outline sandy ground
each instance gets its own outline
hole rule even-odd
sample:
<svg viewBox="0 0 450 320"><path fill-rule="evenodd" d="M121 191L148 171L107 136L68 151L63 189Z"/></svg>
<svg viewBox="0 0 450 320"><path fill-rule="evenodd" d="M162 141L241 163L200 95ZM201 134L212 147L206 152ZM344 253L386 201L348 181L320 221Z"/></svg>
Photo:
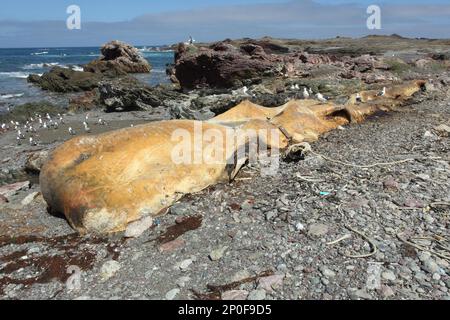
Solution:
<svg viewBox="0 0 450 320"><path fill-rule="evenodd" d="M450 92L433 92L396 112L371 119L363 124L350 126L330 133L312 146L315 152L341 162L334 162L313 154L308 155L304 161L288 163L282 162L277 175L262 177L257 166L246 167L233 183L212 187L198 194L188 196L171 208L167 215L155 220L155 226L138 239L122 240L120 235L106 239L92 237L78 238L63 218L50 215L40 194L27 205L20 202L29 195L40 190L36 177L26 175L23 170L27 156L40 150L46 150L71 137L67 131L69 125L81 134L84 114L67 116L66 123L57 130L38 130L38 146L29 146L26 139L19 147L12 132L0 134L2 174L13 182L31 179L32 185L12 196L9 203L0 205L0 298L6 299L192 299L236 296L251 299L450 299L450 259L436 256L436 252L449 256L450 174L448 137L441 137L432 129L441 124L450 124ZM165 118L164 112L151 115L145 112L114 114L92 112L89 116L91 134ZM382 162L398 162L397 164L372 166L363 168L348 164L367 165ZM95 125L99 116L108 121L108 126ZM414 247L404 241L415 242Z"/></svg>

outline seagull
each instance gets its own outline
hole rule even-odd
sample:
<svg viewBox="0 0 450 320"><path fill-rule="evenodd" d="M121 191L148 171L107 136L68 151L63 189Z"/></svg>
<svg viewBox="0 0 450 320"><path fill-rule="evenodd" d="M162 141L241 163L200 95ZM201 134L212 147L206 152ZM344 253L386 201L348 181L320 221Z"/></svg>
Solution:
<svg viewBox="0 0 450 320"><path fill-rule="evenodd" d="M89 118L89 113L87 113L85 117L85 121L88 122Z"/></svg>
<svg viewBox="0 0 450 320"><path fill-rule="evenodd" d="M45 121L43 124L43 128L46 129L48 129L47 123Z"/></svg>
<svg viewBox="0 0 450 320"><path fill-rule="evenodd" d="M360 93L357 93L356 96L356 102L362 102L362 99Z"/></svg>
<svg viewBox="0 0 450 320"><path fill-rule="evenodd" d="M310 88L308 88L308 91L310 95L313 95L313 90Z"/></svg>
<svg viewBox="0 0 450 320"><path fill-rule="evenodd" d="M17 135L18 133L18 138L23 139L25 139L25 137L21 131L22 130L18 130Z"/></svg>
<svg viewBox="0 0 450 320"><path fill-rule="evenodd" d="M21 145L21 141L20 137L17 137L16 140L18 145Z"/></svg>
<svg viewBox="0 0 450 320"><path fill-rule="evenodd" d="M248 91L249 90L247 86L245 86L241 89L243 90L243 94L246 95Z"/></svg>
<svg viewBox="0 0 450 320"><path fill-rule="evenodd" d="M300 86L297 84L295 84L294 89L296 90L300 90Z"/></svg>
<svg viewBox="0 0 450 320"><path fill-rule="evenodd" d="M70 128L69 126L68 131L70 135L75 135L76 134L74 130L73 130L71 126Z"/></svg>
<svg viewBox="0 0 450 320"><path fill-rule="evenodd" d="M378 96L385 96L386 94L386 87L383 87L383 90L380 92L379 92Z"/></svg>
<svg viewBox="0 0 450 320"><path fill-rule="evenodd" d="M51 120L51 118L49 114L47 112L46 117L48 120Z"/></svg>
<svg viewBox="0 0 450 320"><path fill-rule="evenodd" d="M309 99L310 97L310 95L307 89L305 88L304 87L303 94L304 99Z"/></svg>
<svg viewBox="0 0 450 320"><path fill-rule="evenodd" d="M6 130L6 124L4 123L3 122L1 126L2 130Z"/></svg>
<svg viewBox="0 0 450 320"><path fill-rule="evenodd" d="M30 137L29 140L30 145L32 146L36 146L38 144L32 139L34 138Z"/></svg>
<svg viewBox="0 0 450 320"><path fill-rule="evenodd" d="M316 96L317 100L321 101L322 102L327 102L327 100L321 93L317 93Z"/></svg>
<svg viewBox="0 0 450 320"><path fill-rule="evenodd" d="M101 125L107 125L106 121L105 121L101 118L98 119L98 124Z"/></svg>
<svg viewBox="0 0 450 320"><path fill-rule="evenodd" d="M88 122L83 122L85 132L90 133L91 130L90 129L87 123Z"/></svg>

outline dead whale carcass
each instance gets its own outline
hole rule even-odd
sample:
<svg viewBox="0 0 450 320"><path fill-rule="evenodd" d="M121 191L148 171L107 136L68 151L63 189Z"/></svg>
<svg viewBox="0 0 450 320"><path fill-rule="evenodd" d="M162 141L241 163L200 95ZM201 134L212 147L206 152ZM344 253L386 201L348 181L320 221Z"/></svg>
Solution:
<svg viewBox="0 0 450 320"><path fill-rule="evenodd" d="M376 111L377 103L342 106L310 100L295 100L277 108L265 108L246 101L225 113L207 122L179 120L156 122L94 136L81 136L68 141L57 148L43 166L40 177L42 193L51 210L64 214L73 228L80 232L107 233L124 231L128 224L146 217L157 215L187 193L197 192L210 186L231 179L243 164L239 151L253 141L274 149L284 149L290 144L317 140L321 134L352 121L362 121L364 117ZM424 84L420 82L414 82L395 89L396 97L382 97L382 106L386 107L386 98L394 102L403 101L419 90Z"/></svg>

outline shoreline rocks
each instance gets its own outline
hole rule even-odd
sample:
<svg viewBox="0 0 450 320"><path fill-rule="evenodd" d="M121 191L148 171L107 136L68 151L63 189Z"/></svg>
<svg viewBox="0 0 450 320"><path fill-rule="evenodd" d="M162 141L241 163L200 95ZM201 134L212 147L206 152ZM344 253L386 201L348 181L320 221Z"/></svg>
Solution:
<svg viewBox="0 0 450 320"><path fill-rule="evenodd" d="M126 43L115 40L104 45L101 49L102 57L89 63L84 67L84 71L93 73L108 74L113 76L124 75L130 73L149 73L151 70L151 65L141 54L136 48Z"/></svg>

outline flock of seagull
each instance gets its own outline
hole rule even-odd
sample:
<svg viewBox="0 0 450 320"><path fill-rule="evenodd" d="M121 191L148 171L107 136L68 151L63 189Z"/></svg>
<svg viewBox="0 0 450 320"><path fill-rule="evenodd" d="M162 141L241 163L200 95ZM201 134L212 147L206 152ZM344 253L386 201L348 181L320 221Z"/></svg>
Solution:
<svg viewBox="0 0 450 320"><path fill-rule="evenodd" d="M60 126L65 124L64 114L59 114L53 119L48 112L45 116L36 113L34 117L31 117L24 123L17 122L12 120L8 123L2 123L1 128L1 132L5 132L13 129L17 133L16 140L18 145L22 145L22 142L28 138L28 142L31 146L35 146L39 143L35 140L38 135L38 130L56 130L60 128ZM84 132L89 134L92 130L89 126L89 114L86 114L83 122ZM106 121L101 118L94 124L104 126L108 125ZM73 136L77 134L75 130L71 127L68 128L68 133Z"/></svg>
<svg viewBox="0 0 450 320"><path fill-rule="evenodd" d="M319 92L314 95L313 89L304 87L303 89L303 93L302 94L304 99L309 99L314 97L314 98L323 103L326 103L329 99ZM296 91L301 90L299 85L298 84L294 84L289 88L293 91L298 90ZM382 87L384 88L376 95L379 96L385 96L386 94L386 87ZM362 102L362 98L360 93L356 93L356 102L360 103Z"/></svg>
<svg viewBox="0 0 450 320"><path fill-rule="evenodd" d="M36 114L35 117L30 117L26 122L22 124L16 121L11 120L9 124L6 123L2 123L1 128L1 132L4 132L13 129L17 134L16 140L18 145L21 145L23 140L26 140L26 134L29 134L28 141L31 146L35 146L38 144L35 139L37 135L37 130L41 129L46 130L50 130L52 129L57 130L61 125L65 124L64 116L58 113L55 119L51 117L47 112L45 116L41 116L40 114ZM329 99L319 92L315 94L311 88L303 87L303 90L302 94L304 99L314 98L323 103L327 102ZM91 129L89 125L89 114L86 114L83 123L84 133L90 133ZM297 91L302 90L298 84L294 84L289 88L293 91ZM94 124L103 126L107 125L107 122L101 118ZM68 128L68 133L73 136L77 134L75 130L71 127ZM378 96L386 96L386 86L378 94ZM360 103L362 100L360 93L356 93L356 102ZM246 86L242 90L246 95L249 90Z"/></svg>

